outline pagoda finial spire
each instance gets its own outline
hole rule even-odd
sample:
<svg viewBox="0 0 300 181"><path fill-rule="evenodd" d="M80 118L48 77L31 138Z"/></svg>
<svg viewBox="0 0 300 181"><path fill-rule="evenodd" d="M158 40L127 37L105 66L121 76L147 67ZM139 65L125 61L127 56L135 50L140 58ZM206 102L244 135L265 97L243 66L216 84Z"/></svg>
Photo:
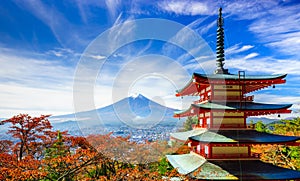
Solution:
<svg viewBox="0 0 300 181"><path fill-rule="evenodd" d="M217 22L217 27L218 25L217 32L217 39L216 56L216 63L217 69L215 70L215 74L229 74L228 69L224 69L224 63L225 59L224 50L224 32L223 25L224 23L222 15L222 8L219 8L219 16Z"/></svg>

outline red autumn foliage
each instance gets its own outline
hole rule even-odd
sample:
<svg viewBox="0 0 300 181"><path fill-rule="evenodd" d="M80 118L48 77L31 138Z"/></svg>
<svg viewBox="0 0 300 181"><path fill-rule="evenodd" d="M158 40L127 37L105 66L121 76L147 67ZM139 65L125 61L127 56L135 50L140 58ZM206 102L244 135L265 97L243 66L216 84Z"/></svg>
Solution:
<svg viewBox="0 0 300 181"><path fill-rule="evenodd" d="M0 123L11 125L8 132L17 141L0 140L0 180L161 180L163 176L178 176L175 170L169 170L161 174L157 168L161 156L168 152L173 152L166 142L162 142L139 144L133 142L129 142L128 138L114 137L110 134L104 135L91 135L86 138L82 137L76 137L68 135L67 132L53 131L50 123L48 120L49 115L43 115L39 117L32 117L26 114L21 114Z"/></svg>

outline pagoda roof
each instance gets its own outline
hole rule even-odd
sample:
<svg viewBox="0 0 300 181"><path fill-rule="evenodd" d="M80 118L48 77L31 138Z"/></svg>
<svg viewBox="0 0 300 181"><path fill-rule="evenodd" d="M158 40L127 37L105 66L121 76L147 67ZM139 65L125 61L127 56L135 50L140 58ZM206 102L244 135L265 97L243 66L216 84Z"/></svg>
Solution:
<svg viewBox="0 0 300 181"><path fill-rule="evenodd" d="M206 102L205 103L193 104L188 109L174 112L174 117L183 117L187 116L196 115L199 111L208 109L211 110L230 110L235 111L233 110L250 111L263 111L278 110L278 111L273 113L286 113L286 109L287 109L293 105L291 104L266 104L264 103L246 102Z"/></svg>
<svg viewBox="0 0 300 181"><path fill-rule="evenodd" d="M178 155L167 155L167 158L173 167L177 169L180 174L188 175L193 178L198 179L224 179L228 180L247 179L247 180L251 179L262 180L262 179L269 180L273 179L275 180L284 179L282 180L291 179L300 179L300 172L293 170L279 167L257 160L207 160L203 157L195 153L188 153L190 154Z"/></svg>
<svg viewBox="0 0 300 181"><path fill-rule="evenodd" d="M198 129L194 129L189 131L181 132L174 133L170 133L170 137L179 141L186 142L189 138L190 137L198 135L203 133L207 131L208 130L204 128L200 128Z"/></svg>
<svg viewBox="0 0 300 181"><path fill-rule="evenodd" d="M189 137L190 140L199 141L199 142L220 143L243 143L258 144L265 143L263 144L279 143L296 142L294 141L300 140L300 137L294 136L287 136L271 134L263 132L259 132L255 130L249 130L245 129L243 130L207 130L207 131L197 135Z"/></svg>
<svg viewBox="0 0 300 181"><path fill-rule="evenodd" d="M290 169L280 167L273 165L269 163L265 163L259 160L210 160L212 161L208 161L214 166L214 165L219 167L216 168L212 167L210 168L216 170L216 176L212 175L215 179L216 178L220 175L218 169L221 168L226 171L233 175L237 178L241 180L282 180L299 179L300 177L300 172ZM194 177L198 179L203 178L208 170L201 167L200 166L201 170L198 174L193 174L192 172L190 176L195 175ZM228 177L224 178L228 179Z"/></svg>
<svg viewBox="0 0 300 181"><path fill-rule="evenodd" d="M243 76L236 74L205 74L193 73L192 79L187 83L185 87L176 91L177 92L176 96L192 95L199 95L198 91L201 86L206 85L206 86L210 84L233 84L240 85L241 83L245 85L245 92L243 93L247 93L255 91L276 84L280 84L285 83L285 82L284 78L288 75L286 74L262 75L243 75Z"/></svg>
<svg viewBox="0 0 300 181"><path fill-rule="evenodd" d="M216 80L214 79L227 80L239 80L241 79L246 81L247 80L267 80L278 79L282 79L286 77L287 75L288 74L283 74L265 75L250 75L240 76L237 74L205 74L193 73L193 77L195 78L195 77L207 79L211 79Z"/></svg>
<svg viewBox="0 0 300 181"><path fill-rule="evenodd" d="M198 168L206 162L206 159L203 157L195 153L190 153L190 154L172 155L166 155L167 159L172 163L173 167L178 169L177 171L181 174L186 174L190 173Z"/></svg>

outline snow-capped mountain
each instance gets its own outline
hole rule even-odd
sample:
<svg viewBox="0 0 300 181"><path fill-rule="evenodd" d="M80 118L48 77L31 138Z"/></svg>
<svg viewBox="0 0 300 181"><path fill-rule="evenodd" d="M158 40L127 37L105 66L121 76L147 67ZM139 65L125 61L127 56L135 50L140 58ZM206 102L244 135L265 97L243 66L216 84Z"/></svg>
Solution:
<svg viewBox="0 0 300 181"><path fill-rule="evenodd" d="M176 126L178 123L178 119L173 118L173 113L177 110L170 108L166 107L155 102L140 94L128 97L108 106L101 108L89 111L81 112L74 114L63 115L50 117L49 121L50 120L55 128L60 129L64 128L70 130L67 128L73 128L77 126L80 130L85 129L89 129L95 127L101 127L104 129L108 127L116 127L127 126L132 128L141 129L147 129L153 127L157 125L166 126Z"/></svg>

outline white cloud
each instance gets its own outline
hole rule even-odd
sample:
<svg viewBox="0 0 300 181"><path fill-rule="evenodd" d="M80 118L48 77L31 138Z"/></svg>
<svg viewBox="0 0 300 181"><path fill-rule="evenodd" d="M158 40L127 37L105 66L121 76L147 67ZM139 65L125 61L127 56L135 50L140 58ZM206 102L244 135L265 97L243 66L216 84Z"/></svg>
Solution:
<svg viewBox="0 0 300 181"><path fill-rule="evenodd" d="M0 112L0 117L8 118L21 113L27 113L36 116L43 114L48 114L57 115L69 113L73 112L72 95L72 89L46 89L35 87L37 88L31 87L26 87L22 85L17 85L13 84L11 85L0 83L0 97L1 101Z"/></svg>
<svg viewBox="0 0 300 181"><path fill-rule="evenodd" d="M2 71L0 72L1 82L9 82L21 84L25 86L37 86L50 88L54 88L53 84L55 83L55 88L63 87L67 86L64 83L72 81L73 77L74 70L72 68L63 66L59 61L49 60L23 56L22 55L18 56L16 55L20 52L15 52L12 54L0 54L0 62L2 66Z"/></svg>
<svg viewBox="0 0 300 181"><path fill-rule="evenodd" d="M259 93L259 92L255 94L254 98L256 102L271 104L294 104L288 109L293 111L292 112L291 114L280 114L280 119L283 119L289 117L296 117L300 116L299 111L299 97L295 96L289 96L278 94L273 94ZM278 119L278 115L277 114L271 114L273 115L262 116L272 119Z"/></svg>
<svg viewBox="0 0 300 181"><path fill-rule="evenodd" d="M233 55L249 50L253 48L255 46L251 45L243 45L241 48L240 44L236 44L230 47L225 50L227 56L228 55Z"/></svg>
<svg viewBox="0 0 300 181"><path fill-rule="evenodd" d="M18 1L16 0L15 4L21 8L26 10L29 12L38 19L42 21L45 25L49 27L52 33L55 37L57 41L61 44L62 47L68 47L76 45L78 46L83 45L85 46L90 40L85 39L86 37L90 35L90 33L87 34L83 33L85 29L82 28L76 24L73 23L67 19L64 13L54 6L48 4L41 1L30 0L25 2L26 1Z"/></svg>
<svg viewBox="0 0 300 181"><path fill-rule="evenodd" d="M0 64L2 65L0 73L0 101L1 99L0 117L9 117L19 113L48 114L55 114L68 113L72 112L72 88L74 69L75 68L63 66L59 61L43 59L38 56L34 57L34 54L31 53L32 57L25 56L19 51L10 50L9 53L1 51L0 58Z"/></svg>
<svg viewBox="0 0 300 181"><path fill-rule="evenodd" d="M278 59L270 57L260 57L254 58L256 57L256 53L252 53L245 57L246 56L239 56L229 59L225 63L229 66L227 67L235 68L239 70L246 70L250 72L258 72L266 74L280 74L280 73L284 74L286 73L292 75L300 75L299 69L300 65L300 61L292 59Z"/></svg>
<svg viewBox="0 0 300 181"><path fill-rule="evenodd" d="M102 60L108 57L101 55L85 55L87 54L83 55L86 56L96 60Z"/></svg>
<svg viewBox="0 0 300 181"><path fill-rule="evenodd" d="M228 1L224 2L223 7L224 13L228 13L231 16L233 16L241 20L253 20L258 19L264 16L268 13L268 10L278 6L278 2L277 0L259 1L255 1L241 0L239 1Z"/></svg>
<svg viewBox="0 0 300 181"><path fill-rule="evenodd" d="M299 97L293 96L289 96L273 94L259 93L258 92L255 96L255 101L257 102L275 104L299 104Z"/></svg>
<svg viewBox="0 0 300 181"><path fill-rule="evenodd" d="M50 55L48 56L53 56L53 55L57 58L64 59L68 58L69 60L72 59L76 58L76 61L80 56L80 54L76 52L69 48L53 48L55 49L49 50L44 54Z"/></svg>
<svg viewBox="0 0 300 181"><path fill-rule="evenodd" d="M245 56L244 58L245 60L253 58L259 55L260 54L253 52L255 53L251 53Z"/></svg>
<svg viewBox="0 0 300 181"><path fill-rule="evenodd" d="M207 15L212 13L209 8L207 4L208 3L203 2L191 1L185 1L176 0L172 1L167 1L159 2L158 5L160 8L168 12L177 14L182 15L203 15L203 14Z"/></svg>
<svg viewBox="0 0 300 181"><path fill-rule="evenodd" d="M105 0L106 5L112 17L115 18L116 14L117 16L119 5L120 7L120 3L121 1L119 0Z"/></svg>
<svg viewBox="0 0 300 181"><path fill-rule="evenodd" d="M264 16L250 24L249 30L254 33L259 37L259 40L267 46L281 53L288 55L293 55L300 59L299 51L300 47L299 35L300 37L300 13L299 11L300 5L296 5L292 6L277 6L267 11L268 15Z"/></svg>
<svg viewBox="0 0 300 181"><path fill-rule="evenodd" d="M173 60L167 57L156 55L146 55L144 56L136 57L122 66L118 71L118 73L110 76L105 74L100 73L100 78L97 82L97 86L95 88L95 103L98 107L102 107L111 103L118 101L123 98L131 95L135 93L139 93L144 95L150 98L160 97L164 104L170 107L179 107L181 99L177 99L177 103L174 102L176 89L181 89L190 78L190 75L185 71L184 67ZM174 99L164 99L169 96L172 96Z"/></svg>

